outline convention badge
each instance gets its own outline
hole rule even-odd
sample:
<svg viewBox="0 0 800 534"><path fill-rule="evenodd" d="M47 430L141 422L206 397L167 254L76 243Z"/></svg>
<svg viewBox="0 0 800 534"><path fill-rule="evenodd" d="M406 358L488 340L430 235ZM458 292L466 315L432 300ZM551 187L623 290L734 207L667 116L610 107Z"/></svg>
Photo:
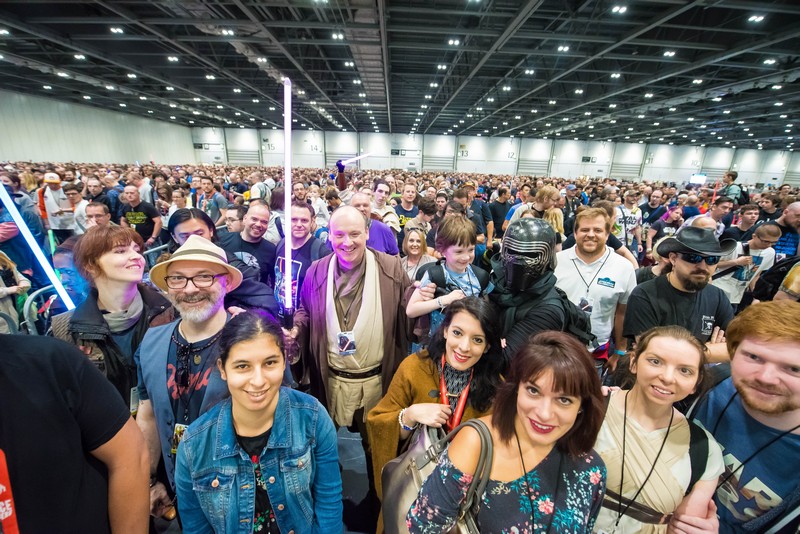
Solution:
<svg viewBox="0 0 800 534"><path fill-rule="evenodd" d="M593 298L585 297L581 297L578 306L581 310L588 314L591 314L593 309Z"/></svg>
<svg viewBox="0 0 800 534"><path fill-rule="evenodd" d="M4 451L0 448L0 531L4 534L19 534L19 530L10 481L6 457Z"/></svg>
<svg viewBox="0 0 800 534"><path fill-rule="evenodd" d="M138 413L139 397L138 387L132 387L130 393L130 402L129 406L131 415L134 419Z"/></svg>
<svg viewBox="0 0 800 534"><path fill-rule="evenodd" d="M171 443L171 450L172 454L176 454L179 445L183 438L188 425L175 423L174 430Z"/></svg>
<svg viewBox="0 0 800 534"><path fill-rule="evenodd" d="M356 344L354 335L354 331L346 331L337 333L337 338L339 354L341 356L347 356L355 354L356 350Z"/></svg>
<svg viewBox="0 0 800 534"><path fill-rule="evenodd" d="M614 281L608 277L598 278L597 283L598 285L606 287L613 288L615 287L615 281Z"/></svg>

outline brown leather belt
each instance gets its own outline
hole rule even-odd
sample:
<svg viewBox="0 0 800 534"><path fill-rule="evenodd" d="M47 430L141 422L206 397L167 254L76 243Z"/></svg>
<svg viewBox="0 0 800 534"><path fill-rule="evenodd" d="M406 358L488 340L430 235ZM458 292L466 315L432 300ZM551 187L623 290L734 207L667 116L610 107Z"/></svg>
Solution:
<svg viewBox="0 0 800 534"><path fill-rule="evenodd" d="M352 379L356 380L360 379L364 379L369 378L381 374L382 367L380 365L370 370L363 372L352 372L340 370L330 367L329 366L329 371L334 375L341 378Z"/></svg>

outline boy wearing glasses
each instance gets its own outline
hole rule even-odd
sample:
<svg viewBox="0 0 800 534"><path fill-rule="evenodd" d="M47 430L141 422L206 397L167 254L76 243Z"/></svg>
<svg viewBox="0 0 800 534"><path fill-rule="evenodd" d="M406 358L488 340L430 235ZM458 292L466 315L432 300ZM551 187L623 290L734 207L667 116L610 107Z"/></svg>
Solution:
<svg viewBox="0 0 800 534"><path fill-rule="evenodd" d="M177 446L187 426L229 393L216 365L219 336L230 317L224 307L224 296L241 284L243 276L239 270L228 264L225 251L202 237L193 234L169 259L154 266L150 272L151 282L164 292L180 315L180 319L148 330L134 357L138 371L138 393L140 401L137 422L143 433L150 452L151 493L151 515L162 516L171 506L170 495L174 495L174 474ZM158 471L159 461L163 456L165 473ZM171 486L171 493L166 489L165 481Z"/></svg>
<svg viewBox="0 0 800 534"><path fill-rule="evenodd" d="M632 341L641 333L655 326L678 325L689 329L699 341L708 344L710 361L727 361L728 354L724 341L724 331L734 314L729 300L722 290L709 283L722 256L732 253L737 243L733 240L717 241L713 230L708 228L689 227L680 229L672 238L663 240L657 248L658 254L671 264L671 272L639 285L634 289L628 301L623 328L623 335Z"/></svg>
<svg viewBox="0 0 800 534"><path fill-rule="evenodd" d="M752 289L761 273L772 267L775 259L775 251L773 247L781 237L781 230L774 224L767 223L756 228L750 240L746 242L737 242L735 249L721 259L718 265L716 273L712 276L712 284L721 289L725 292L734 308L736 309L742 301L746 288Z"/></svg>

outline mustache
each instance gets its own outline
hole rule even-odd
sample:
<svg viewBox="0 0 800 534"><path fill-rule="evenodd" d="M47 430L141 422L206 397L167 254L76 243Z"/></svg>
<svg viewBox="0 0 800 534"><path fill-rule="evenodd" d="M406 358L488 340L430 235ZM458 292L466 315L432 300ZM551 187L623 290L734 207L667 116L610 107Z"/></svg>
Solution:
<svg viewBox="0 0 800 534"><path fill-rule="evenodd" d="M211 297L208 295L203 295L197 294L195 295L177 295L175 298L176 302L181 303L195 303L205 301L211 302Z"/></svg>
<svg viewBox="0 0 800 534"><path fill-rule="evenodd" d="M747 386L755 388L759 390L770 394L781 395L786 395L785 389L777 386L763 383L757 380L742 380L742 383Z"/></svg>

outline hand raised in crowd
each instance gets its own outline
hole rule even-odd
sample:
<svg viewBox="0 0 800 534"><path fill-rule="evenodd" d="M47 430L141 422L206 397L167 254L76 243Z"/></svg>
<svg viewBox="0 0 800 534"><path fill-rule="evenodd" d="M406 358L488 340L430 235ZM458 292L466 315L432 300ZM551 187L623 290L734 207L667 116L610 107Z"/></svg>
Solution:
<svg viewBox="0 0 800 534"><path fill-rule="evenodd" d="M447 421L452 413L452 408L448 405L433 403L419 403L408 407L403 414L404 418L404 423L408 426L412 426L420 424L438 428L442 427Z"/></svg>

